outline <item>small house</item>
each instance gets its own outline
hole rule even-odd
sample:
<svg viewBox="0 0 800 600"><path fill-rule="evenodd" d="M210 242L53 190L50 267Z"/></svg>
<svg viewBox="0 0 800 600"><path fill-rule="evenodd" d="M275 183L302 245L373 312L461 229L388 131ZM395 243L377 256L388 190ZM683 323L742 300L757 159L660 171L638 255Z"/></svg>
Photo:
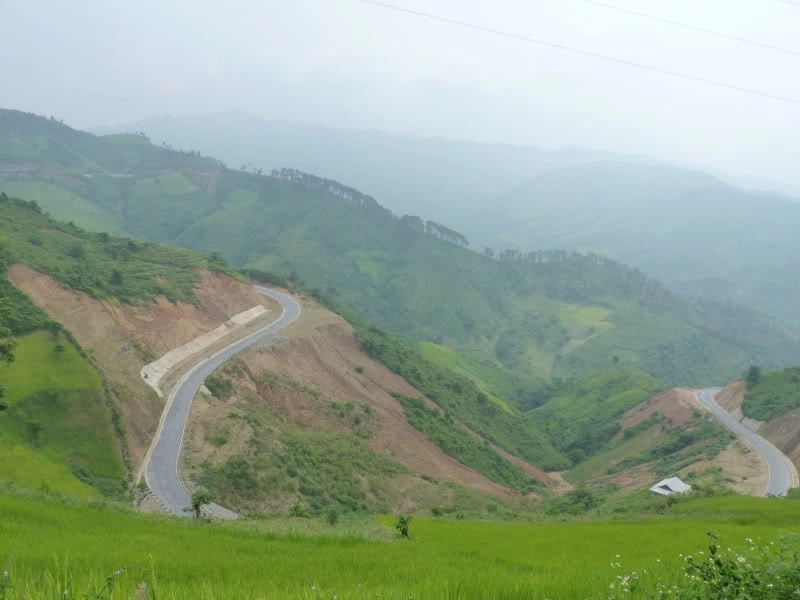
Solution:
<svg viewBox="0 0 800 600"><path fill-rule="evenodd" d="M687 484L677 477L670 477L659 482L650 488L650 491L660 495L669 495L677 493L681 493L682 494L691 491L691 486Z"/></svg>

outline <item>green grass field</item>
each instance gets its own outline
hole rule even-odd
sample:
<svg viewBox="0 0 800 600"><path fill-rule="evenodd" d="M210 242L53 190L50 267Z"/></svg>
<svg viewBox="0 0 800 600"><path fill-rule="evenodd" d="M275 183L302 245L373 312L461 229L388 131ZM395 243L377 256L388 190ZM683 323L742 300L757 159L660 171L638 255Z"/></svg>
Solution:
<svg viewBox="0 0 800 600"><path fill-rule="evenodd" d="M10 181L0 183L0 192L4 192L9 195L35 201L54 218L66 221L73 221L92 231L103 231L115 235L124 235L112 216L87 200L70 191L50 183L31 181Z"/></svg>
<svg viewBox="0 0 800 600"><path fill-rule="evenodd" d="M0 365L0 381L8 387L7 410L0 412L0 480L11 481L23 487L46 487L66 493L82 496L96 495L98 491L87 483L92 476L111 482L121 480L125 473L118 441L113 431L110 412L105 402L101 381L95 370L64 337L41 331L18 338L15 363ZM74 473L71 464L82 469L86 476L82 482ZM31 434L30 423L37 423L39 430L35 437Z"/></svg>
<svg viewBox="0 0 800 600"><path fill-rule="evenodd" d="M682 555L704 550L709 528L721 534L724 546L742 547L747 537L766 542L800 525L800 512L790 499L718 498L677 505L676 516L633 521L550 523L508 523L419 519L411 521L411 541L392 541L385 535L362 536L370 524L343 522L331 528L316 526L310 534L288 533L285 523L276 532L271 522L211 523L135 514L94 505L67 505L41 499L0 493L0 554L11 585L6 598L21 599L61 596L69 588L68 597L82 597L101 588L117 570L113 598L133 598L136 587L144 580L160 599L282 598L366 599L449 598L529 599L606 598L609 584L618 574L635 570L663 570L680 583ZM390 517L381 522L390 526Z"/></svg>
<svg viewBox="0 0 800 600"><path fill-rule="evenodd" d="M143 179L136 181L135 188L136 193L140 195L177 195L189 193L197 190L196 186L184 175L180 173L171 173L148 179Z"/></svg>

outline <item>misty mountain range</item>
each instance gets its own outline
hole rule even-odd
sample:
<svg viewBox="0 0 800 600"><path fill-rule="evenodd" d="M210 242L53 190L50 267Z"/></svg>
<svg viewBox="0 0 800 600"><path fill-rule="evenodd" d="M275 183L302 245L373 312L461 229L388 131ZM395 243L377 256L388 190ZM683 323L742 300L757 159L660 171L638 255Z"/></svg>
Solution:
<svg viewBox="0 0 800 600"><path fill-rule="evenodd" d="M196 150L222 159L230 167L251 170L291 167L340 181L369 194L398 214L418 215L449 224L469 238L473 248L520 249L560 248L601 253L635 266L662 280L676 293L709 299L738 302L772 315L797 328L800 324L794 301L800 294L800 270L784 258L800 253L794 232L800 224L800 206L789 194L795 188L755 178L724 176L726 180L694 169L668 165L640 156L574 148L547 151L529 147L383 134L378 132L334 129L314 125L262 120L240 112L193 117L160 117L96 132L143 131L157 144L165 142L177 148ZM777 191L746 191L746 187L772 188Z"/></svg>

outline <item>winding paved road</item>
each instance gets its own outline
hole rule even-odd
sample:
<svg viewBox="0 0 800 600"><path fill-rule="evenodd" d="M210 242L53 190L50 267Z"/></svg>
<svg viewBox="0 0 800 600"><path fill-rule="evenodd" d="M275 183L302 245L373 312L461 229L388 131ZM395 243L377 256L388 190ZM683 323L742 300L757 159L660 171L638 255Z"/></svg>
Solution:
<svg viewBox="0 0 800 600"><path fill-rule="evenodd" d="M184 516L190 515L184 510L191 505L190 495L183 485L178 474L178 462L188 416L194 396L207 377L228 359L288 325L300 315L300 307L295 300L288 296L270 289L254 286L257 291L274 299L282 305L283 311L280 317L268 326L229 346L192 368L177 384L168 398L160 424L145 461L144 473L147 484L154 494L171 513ZM237 514L218 505L213 504L206 507L208 513L221 518L237 518Z"/></svg>
<svg viewBox="0 0 800 600"><path fill-rule="evenodd" d="M751 443L766 460L769 468L769 478L764 495L784 496L791 487L797 486L797 472L790 460L771 443L746 427L716 403L715 397L721 388L713 388L696 392L697 399L726 427L739 436Z"/></svg>

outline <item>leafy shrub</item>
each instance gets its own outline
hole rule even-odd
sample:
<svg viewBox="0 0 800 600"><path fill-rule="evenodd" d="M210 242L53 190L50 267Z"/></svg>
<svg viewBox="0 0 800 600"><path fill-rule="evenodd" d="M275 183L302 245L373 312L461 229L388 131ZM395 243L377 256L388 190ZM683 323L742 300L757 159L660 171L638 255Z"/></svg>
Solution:
<svg viewBox="0 0 800 600"><path fill-rule="evenodd" d="M737 551L728 548L725 552L718 543L719 537L714 531L709 531L710 542L707 554L703 552L687 556L681 573L667 573L656 571L639 571L616 577L616 581L610 584L610 598L646 598L650 600L794 600L800 587L800 545L796 538L784 537L761 548L748 538L748 548Z"/></svg>
<svg viewBox="0 0 800 600"><path fill-rule="evenodd" d="M234 386L232 381L219 375L213 374L206 379L205 384L206 386L213 396L219 399L225 399L231 396L234 391Z"/></svg>

